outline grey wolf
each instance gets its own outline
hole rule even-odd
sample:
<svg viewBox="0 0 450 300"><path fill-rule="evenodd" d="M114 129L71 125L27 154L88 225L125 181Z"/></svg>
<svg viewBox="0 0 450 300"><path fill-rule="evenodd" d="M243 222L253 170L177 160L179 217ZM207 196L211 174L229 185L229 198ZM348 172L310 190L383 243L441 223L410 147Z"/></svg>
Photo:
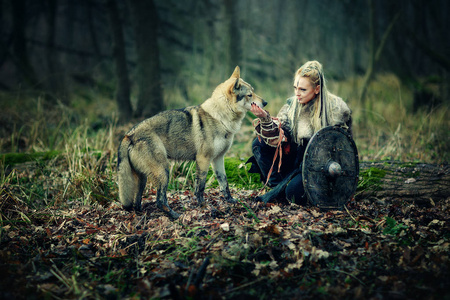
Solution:
<svg viewBox="0 0 450 300"><path fill-rule="evenodd" d="M200 105L187 107L183 109L164 111L134 126L123 138L118 149L118 181L120 201L125 209L141 210L141 199L148 178L157 187L157 207L173 220L180 216L168 206L167 192L169 177L169 160L186 161L196 161L196 175L194 196L200 205L205 205L204 194L207 173L211 163L225 201L233 203L237 202L231 197L224 166L224 156L231 146L234 136L238 131L246 114L251 108L252 104L263 108L267 103L262 98L255 94L252 86L240 77L240 70L238 65L229 79L217 86L210 98Z"/></svg>

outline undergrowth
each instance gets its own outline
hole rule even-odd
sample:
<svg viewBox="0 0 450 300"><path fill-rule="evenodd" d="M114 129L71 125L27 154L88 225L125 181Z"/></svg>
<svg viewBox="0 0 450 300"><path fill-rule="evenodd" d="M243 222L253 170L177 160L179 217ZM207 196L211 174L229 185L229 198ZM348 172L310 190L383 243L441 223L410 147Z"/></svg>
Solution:
<svg viewBox="0 0 450 300"><path fill-rule="evenodd" d="M3 114L0 144L0 169L2 173L1 186L12 188L25 203L40 203L44 205L80 201L86 204L98 202L103 203L117 201L116 173L117 149L121 137L135 122L118 125L113 101L102 97L74 98L72 109L59 103L52 105L42 98L28 99L12 94L2 93L1 97L7 117ZM365 104L357 103L353 96L360 79L331 83L329 89L345 99L353 111L353 132L361 160L399 160L407 162L418 162L441 163L449 160L449 110L444 106L412 113L412 93L393 76L388 74L378 76L371 86ZM251 142L255 135L251 126L253 116L249 113L240 132L236 135L234 144L226 156L226 171L231 186L249 189L262 188L259 175L247 173L250 165L244 163L251 155ZM195 164L191 162L175 162L171 165L169 189L176 191L192 190L195 176ZM291 94L280 95L285 89L279 84L266 82L257 86L257 92L269 102L267 108L274 116ZM369 169L362 174L359 189L369 186L375 189L377 177L376 170ZM190 92L197 103L210 95L199 95L203 89L197 88ZM211 169L206 183L212 187L218 186ZM96 119L92 111L101 107L103 108ZM27 173L19 172L29 169Z"/></svg>

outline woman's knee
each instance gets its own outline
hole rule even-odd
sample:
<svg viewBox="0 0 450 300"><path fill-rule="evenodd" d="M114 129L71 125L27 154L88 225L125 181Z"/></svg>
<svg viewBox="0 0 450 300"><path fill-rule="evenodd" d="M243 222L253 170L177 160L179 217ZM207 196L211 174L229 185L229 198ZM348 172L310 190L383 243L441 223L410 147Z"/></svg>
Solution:
<svg viewBox="0 0 450 300"><path fill-rule="evenodd" d="M261 149L265 148L265 143L263 141L259 141L259 139L257 138L255 138L252 143L252 152L254 153L256 151L259 153L261 153Z"/></svg>
<svg viewBox="0 0 450 300"><path fill-rule="evenodd" d="M252 144L252 151L255 156L260 157L268 158L269 156L272 160L275 153L276 149L277 148L272 147L268 145L263 141L259 141L256 137Z"/></svg>

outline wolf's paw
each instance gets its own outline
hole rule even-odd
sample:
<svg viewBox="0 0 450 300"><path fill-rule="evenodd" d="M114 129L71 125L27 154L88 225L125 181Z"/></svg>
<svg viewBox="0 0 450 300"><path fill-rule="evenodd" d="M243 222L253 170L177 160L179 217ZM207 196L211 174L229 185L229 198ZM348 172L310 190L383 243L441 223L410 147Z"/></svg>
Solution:
<svg viewBox="0 0 450 300"><path fill-rule="evenodd" d="M172 210L168 211L170 212L165 212L167 216L173 220L175 220L179 218L180 216L181 215Z"/></svg>
<svg viewBox="0 0 450 300"><path fill-rule="evenodd" d="M142 211L140 204L139 206L136 206L132 204L130 205L123 205L123 209L129 212L133 212L134 211L138 212Z"/></svg>
<svg viewBox="0 0 450 300"><path fill-rule="evenodd" d="M194 196L194 202L195 200L197 201L197 205L200 207L206 207L206 203L203 197L198 197Z"/></svg>
<svg viewBox="0 0 450 300"><path fill-rule="evenodd" d="M173 220L178 219L180 215L181 214L179 214L172 210L169 206L165 205L161 205L157 204L157 207L164 212L167 216Z"/></svg>
<svg viewBox="0 0 450 300"><path fill-rule="evenodd" d="M238 202L237 200L231 197L229 198L226 199L226 200L228 203L235 204Z"/></svg>
<svg viewBox="0 0 450 300"><path fill-rule="evenodd" d="M129 212L131 212L133 210L133 206L131 205L122 205L123 209Z"/></svg>

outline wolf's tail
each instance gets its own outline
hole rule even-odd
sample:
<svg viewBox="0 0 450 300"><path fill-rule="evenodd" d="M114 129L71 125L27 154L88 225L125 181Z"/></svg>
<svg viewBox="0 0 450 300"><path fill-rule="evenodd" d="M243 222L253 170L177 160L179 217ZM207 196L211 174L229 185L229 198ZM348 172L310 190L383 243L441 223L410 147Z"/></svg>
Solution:
<svg viewBox="0 0 450 300"><path fill-rule="evenodd" d="M130 161L129 154L129 150L131 145L132 147L132 142L129 136L125 135L125 136L122 140L118 150L118 160L117 171L118 175L119 197L120 201L125 209L130 209L133 207L134 197L136 196L138 185L136 173L133 169Z"/></svg>

